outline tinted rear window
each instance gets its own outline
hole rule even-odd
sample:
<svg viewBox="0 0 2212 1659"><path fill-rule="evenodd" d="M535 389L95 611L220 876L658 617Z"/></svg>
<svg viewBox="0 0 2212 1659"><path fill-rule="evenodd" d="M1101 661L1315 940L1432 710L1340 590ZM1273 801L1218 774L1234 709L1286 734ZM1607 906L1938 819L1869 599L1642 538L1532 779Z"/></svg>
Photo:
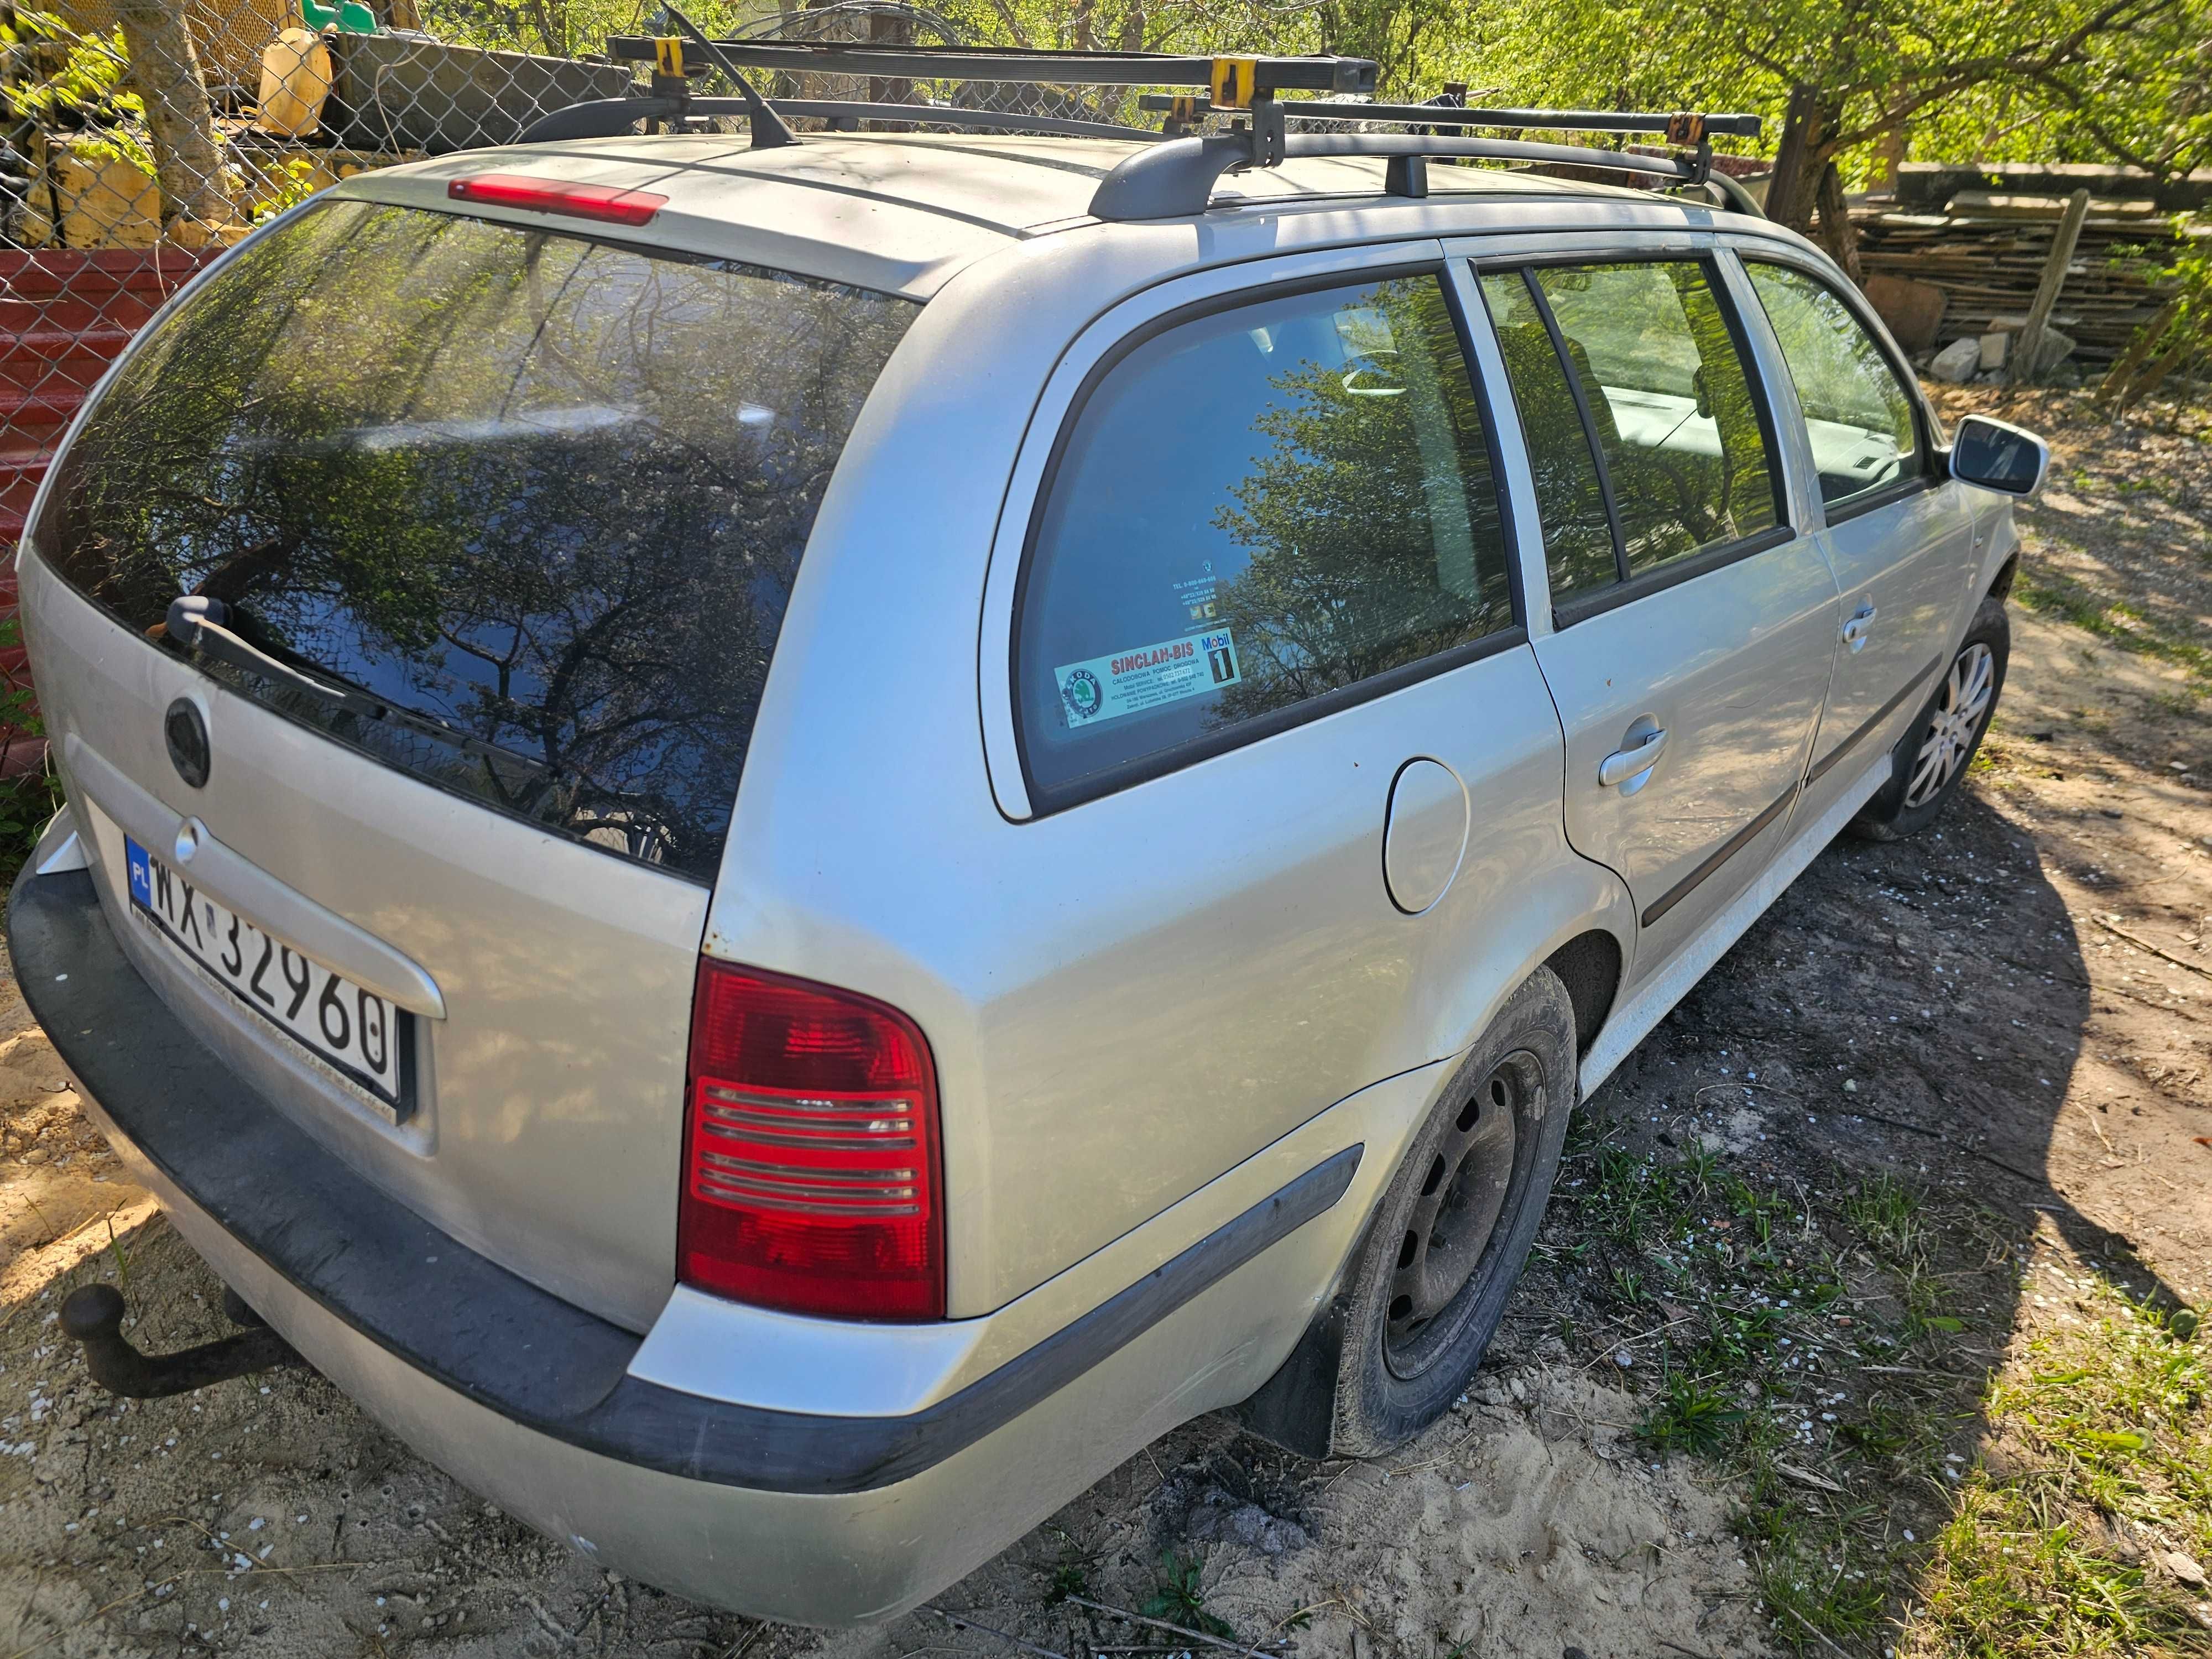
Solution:
<svg viewBox="0 0 2212 1659"><path fill-rule="evenodd" d="M348 202L315 209L236 255L126 365L70 450L34 537L37 551L76 587L136 631L155 635L178 595L205 594L229 606L231 630L270 657L404 713L361 713L225 661L202 665L234 688L396 767L533 823L701 880L714 875L769 659L819 501L860 407L917 307L891 296L736 264L675 257L427 211Z"/></svg>

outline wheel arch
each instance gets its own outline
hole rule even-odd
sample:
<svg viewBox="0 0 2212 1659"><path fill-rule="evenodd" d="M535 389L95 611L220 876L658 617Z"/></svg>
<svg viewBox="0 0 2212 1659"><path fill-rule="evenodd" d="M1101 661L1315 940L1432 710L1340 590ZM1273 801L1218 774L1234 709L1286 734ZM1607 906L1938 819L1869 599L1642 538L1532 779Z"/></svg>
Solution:
<svg viewBox="0 0 2212 1659"><path fill-rule="evenodd" d="M2020 550L2016 545L1996 573L1988 587L1984 597L2002 602L2008 599L2017 577L2020 561Z"/></svg>
<svg viewBox="0 0 2212 1659"><path fill-rule="evenodd" d="M1611 869L1576 856L1523 889L1522 901L1488 935L1456 1002L1480 1010L1480 1016L1462 1024L1435 1092L1389 1153L1394 1170L1378 1187L1377 1206L1395 1179L1395 1168L1418 1140L1419 1127L1455 1087L1462 1063L1516 990L1540 969L1555 972L1565 986L1575 1013L1577 1060L1587 1051L1613 1008L1634 942L1633 906L1624 881ZM1308 1328L1274 1376L1228 1413L1253 1433L1304 1456L1330 1456L1337 1384L1345 1334L1346 1281L1368 1244L1376 1216L1371 1209Z"/></svg>
<svg viewBox="0 0 2212 1659"><path fill-rule="evenodd" d="M1600 1032L1617 999L1626 957L1621 943L1611 931L1594 927L1581 933L1553 952L1544 963L1562 980L1575 1011L1577 1056L1586 1054Z"/></svg>

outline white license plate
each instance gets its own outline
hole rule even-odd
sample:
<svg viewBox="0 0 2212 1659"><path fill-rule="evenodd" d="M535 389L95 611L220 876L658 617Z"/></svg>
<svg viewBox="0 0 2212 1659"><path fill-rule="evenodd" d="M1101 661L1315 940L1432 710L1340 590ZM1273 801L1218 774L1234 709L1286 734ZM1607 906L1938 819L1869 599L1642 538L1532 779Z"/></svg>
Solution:
<svg viewBox="0 0 2212 1659"><path fill-rule="evenodd" d="M134 908L173 946L183 951L245 1003L324 1060L398 1109L405 1103L410 1017L376 994L357 986L196 889L189 879L126 836L130 896Z"/></svg>

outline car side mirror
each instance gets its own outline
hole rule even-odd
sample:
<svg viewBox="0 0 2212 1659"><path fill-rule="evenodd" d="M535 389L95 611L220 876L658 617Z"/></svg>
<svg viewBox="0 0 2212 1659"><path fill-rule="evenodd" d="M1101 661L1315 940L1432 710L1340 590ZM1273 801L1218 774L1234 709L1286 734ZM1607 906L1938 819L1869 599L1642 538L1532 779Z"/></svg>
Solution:
<svg viewBox="0 0 2212 1659"><path fill-rule="evenodd" d="M1951 475L1960 481L1996 492L2023 498L2032 495L2042 483L2049 465L2050 447L2040 438L2020 427L1977 414L1962 418L1957 428L1948 460Z"/></svg>

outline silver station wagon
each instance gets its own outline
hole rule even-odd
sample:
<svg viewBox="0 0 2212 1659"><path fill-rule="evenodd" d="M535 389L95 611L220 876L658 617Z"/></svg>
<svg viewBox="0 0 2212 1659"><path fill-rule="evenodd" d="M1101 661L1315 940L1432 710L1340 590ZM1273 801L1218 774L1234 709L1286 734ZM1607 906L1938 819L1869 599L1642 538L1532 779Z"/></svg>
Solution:
<svg viewBox="0 0 2212 1659"><path fill-rule="evenodd" d="M750 1613L821 1625L891 1617L976 1566L1165 1430L1212 1410L1313 1455L1385 1450L1443 1412L1479 1364L1540 1220L1571 1111L1839 830L1899 836L1929 823L1958 786L2004 680L2015 496L2040 481L2040 443L1979 419L1948 437L1891 338L1826 258L1714 179L1698 117L1651 118L1685 152L1632 157L1467 130L1344 131L1276 92L1371 88L1372 65L1266 58L1212 65L1208 135L814 131L866 106L780 103L738 136L699 130L683 82L556 128L579 136L362 174L265 226L176 297L106 379L49 477L19 559L26 628L67 801L14 891L7 926L22 986L100 1126L263 1329L179 1357L136 1354L106 1286L73 1297L69 1328L118 1389L185 1388L294 1348L426 1458L606 1566ZM1469 155L1636 166L1670 191L1426 161Z"/></svg>

